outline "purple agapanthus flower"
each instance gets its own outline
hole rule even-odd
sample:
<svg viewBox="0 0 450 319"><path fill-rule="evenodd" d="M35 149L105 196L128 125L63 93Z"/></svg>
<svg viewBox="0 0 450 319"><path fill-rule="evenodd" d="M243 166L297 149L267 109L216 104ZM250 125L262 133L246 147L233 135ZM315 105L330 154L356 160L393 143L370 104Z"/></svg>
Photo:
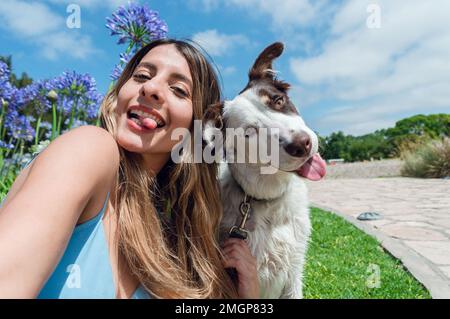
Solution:
<svg viewBox="0 0 450 319"><path fill-rule="evenodd" d="M37 81L23 88L18 89L13 87L8 100L8 106L4 115L4 125L8 136L16 140L23 139L26 141L33 141L35 134L36 119L52 112L52 102L48 96L49 92L53 90L57 93L56 106L58 118L62 114L65 118L72 118L72 124L78 125L78 120L82 120L86 121L96 119L99 106L103 97L97 89L95 80L88 74L79 74L73 71L71 72L64 72L61 76L48 80ZM50 124L40 123L38 127L46 129L46 133L51 132L52 128L47 126ZM29 115L31 110L33 116Z"/></svg>
<svg viewBox="0 0 450 319"><path fill-rule="evenodd" d="M7 64L2 61L0 61L0 103L2 99L6 101L10 99L14 89L9 80L10 71L7 65Z"/></svg>
<svg viewBox="0 0 450 319"><path fill-rule="evenodd" d="M60 76L52 80L52 85L58 94L58 109L62 108L63 114L68 115L74 112L78 115L82 114L85 119L92 119L96 118L99 106L103 97L97 90L95 79L88 74L80 74L73 71L72 72L66 71Z"/></svg>
<svg viewBox="0 0 450 319"><path fill-rule="evenodd" d="M26 141L32 141L35 135L35 131L31 124L31 118L27 116L19 114L17 110L14 109L9 111L6 115L5 126L10 136L17 140L22 139Z"/></svg>
<svg viewBox="0 0 450 319"><path fill-rule="evenodd" d="M74 128L75 128L86 125L88 125L89 124L85 121L76 119L76 121L75 119L71 125L72 130ZM70 124L69 121L71 119L65 119L67 120L63 123L67 126ZM66 131L61 132L63 133Z"/></svg>
<svg viewBox="0 0 450 319"><path fill-rule="evenodd" d="M7 106L5 114L3 114L4 118L4 122L3 124L6 129L6 134L14 139L23 139L26 141L31 141L34 137L35 132L32 127L31 122L35 119L30 117L23 114L25 107L33 98L34 94L31 94L31 90L25 90L25 88L19 89L12 86L9 96L7 100Z"/></svg>
<svg viewBox="0 0 450 319"><path fill-rule="evenodd" d="M14 145L10 143L5 142L1 140L0 141L0 148L7 149L5 150L10 150L14 148Z"/></svg>
<svg viewBox="0 0 450 319"><path fill-rule="evenodd" d="M39 126L40 128L41 129L51 131L52 127L52 124L46 121L42 121Z"/></svg>
<svg viewBox="0 0 450 319"><path fill-rule="evenodd" d="M16 94L14 95L15 103L18 109L21 109L26 106L31 105L31 106L35 115L42 115L51 110L51 103L47 97L48 92L54 88L54 86L51 80L39 80L21 89L17 90Z"/></svg>
<svg viewBox="0 0 450 319"><path fill-rule="evenodd" d="M123 71L126 64L128 64L128 63L134 55L135 54L135 50L133 50L129 53L121 53L120 56L120 63L116 65L111 74L110 77L113 81L115 81L119 78Z"/></svg>
<svg viewBox="0 0 450 319"><path fill-rule="evenodd" d="M118 35L119 39L117 44L122 44L128 42L139 47L140 47L156 39L166 38L168 27L164 20L159 17L159 13L148 8L147 6L129 2L127 6L121 6L111 15L113 16L106 19L106 27L111 30L111 35Z"/></svg>

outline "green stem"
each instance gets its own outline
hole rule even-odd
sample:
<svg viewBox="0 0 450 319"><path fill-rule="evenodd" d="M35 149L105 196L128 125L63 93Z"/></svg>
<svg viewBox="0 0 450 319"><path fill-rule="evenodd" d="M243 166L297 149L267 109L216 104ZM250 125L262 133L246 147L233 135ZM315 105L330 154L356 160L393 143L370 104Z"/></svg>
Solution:
<svg viewBox="0 0 450 319"><path fill-rule="evenodd" d="M24 143L23 139L21 139L16 142L16 145L13 153L16 153L18 147L19 149L20 147L19 158L20 159L22 157L24 148ZM0 174L0 176L6 176L6 178L10 175L11 169L12 166L15 171L17 168L15 165L8 165L6 175L3 175L3 168L5 167L2 167ZM16 164L18 163L13 163ZM5 164L4 166L6 166Z"/></svg>
<svg viewBox="0 0 450 319"><path fill-rule="evenodd" d="M135 43L134 43L132 40L127 48L126 53L127 55L131 50L133 47Z"/></svg>
<svg viewBox="0 0 450 319"><path fill-rule="evenodd" d="M71 115L70 120L68 125L68 129L69 131L72 127L75 114L75 107L73 107L71 111Z"/></svg>
<svg viewBox="0 0 450 319"><path fill-rule="evenodd" d="M6 127L4 126L2 127L1 136L1 140L4 140L6 133Z"/></svg>
<svg viewBox="0 0 450 319"><path fill-rule="evenodd" d="M19 144L19 140L16 140L15 146L13 152L14 153L16 152ZM9 149L6 154L5 157L6 158L8 157L11 152L11 149Z"/></svg>
<svg viewBox="0 0 450 319"><path fill-rule="evenodd" d="M80 107L77 111L77 113L75 119L79 121L84 121L86 117L86 113L83 111L82 113Z"/></svg>
<svg viewBox="0 0 450 319"><path fill-rule="evenodd" d="M4 138L6 131L6 127L4 127L4 116L6 113L6 106L3 102L3 98L1 101L2 105L2 110L0 116L0 140L4 140Z"/></svg>
<svg viewBox="0 0 450 319"><path fill-rule="evenodd" d="M0 176L8 176L10 171L10 166L12 165L2 165L2 167L0 171ZM21 140L17 140L14 149L13 154L16 153L17 149L19 146ZM12 150L8 150L5 156L6 159ZM4 170L6 167L7 166L8 166L6 175L4 174Z"/></svg>
<svg viewBox="0 0 450 319"><path fill-rule="evenodd" d="M100 126L101 112L100 108L99 108L96 122L96 126L98 127Z"/></svg>
<svg viewBox="0 0 450 319"><path fill-rule="evenodd" d="M72 107L71 120L70 118L69 129L71 129L72 128L73 122L76 118L76 120L80 120L80 112L82 108L79 107L80 97L77 97L75 105L77 106L73 108Z"/></svg>
<svg viewBox="0 0 450 319"><path fill-rule="evenodd" d="M1 128L3 127L3 120L4 114L6 111L6 109L2 99L0 102L1 102L2 106L1 112L0 115L0 130L1 132Z"/></svg>
<svg viewBox="0 0 450 319"><path fill-rule="evenodd" d="M35 145L36 147L39 141L39 136L40 126L42 118L42 113L38 118L36 126L35 135Z"/></svg>
<svg viewBox="0 0 450 319"><path fill-rule="evenodd" d="M19 154L19 158L21 158L23 154L24 146L24 142L22 138L20 141L20 147L19 145L20 149Z"/></svg>
<svg viewBox="0 0 450 319"><path fill-rule="evenodd" d="M2 188L2 192L7 192L8 191L8 187L0 180L0 187Z"/></svg>
<svg viewBox="0 0 450 319"><path fill-rule="evenodd" d="M0 179L4 180L2 179L5 177L6 179L6 174L4 174L4 169L5 171L6 166L3 162L0 170Z"/></svg>
<svg viewBox="0 0 450 319"><path fill-rule="evenodd" d="M8 149L6 152L6 154L3 158L3 155L5 152L2 148L0 152L0 157L2 161L3 164L3 159L7 157L5 156L8 155L9 151ZM8 145L10 145L13 139L11 136L8 142Z"/></svg>
<svg viewBox="0 0 450 319"><path fill-rule="evenodd" d="M61 106L58 117L57 132L57 136L61 135L60 134L62 121L63 116L62 112L63 114L63 107Z"/></svg>
<svg viewBox="0 0 450 319"><path fill-rule="evenodd" d="M51 140L54 140L56 136L56 128L57 122L56 107L55 102L52 102L52 131Z"/></svg>

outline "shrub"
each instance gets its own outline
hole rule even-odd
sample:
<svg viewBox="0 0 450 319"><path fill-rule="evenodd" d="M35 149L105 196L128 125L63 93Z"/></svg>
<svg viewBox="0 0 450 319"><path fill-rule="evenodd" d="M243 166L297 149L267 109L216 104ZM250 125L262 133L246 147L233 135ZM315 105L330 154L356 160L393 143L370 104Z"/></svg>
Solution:
<svg viewBox="0 0 450 319"><path fill-rule="evenodd" d="M401 156L404 161L404 165L401 172L403 176L426 178L441 178L450 176L450 138L446 137L444 138L430 141L426 143L418 143L415 150L410 149L402 152Z"/></svg>

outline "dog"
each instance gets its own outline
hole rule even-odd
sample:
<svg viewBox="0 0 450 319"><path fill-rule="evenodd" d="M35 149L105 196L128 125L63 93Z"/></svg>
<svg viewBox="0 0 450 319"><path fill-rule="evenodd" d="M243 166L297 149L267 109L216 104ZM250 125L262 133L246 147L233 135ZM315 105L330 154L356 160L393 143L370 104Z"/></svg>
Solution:
<svg viewBox="0 0 450 319"><path fill-rule="evenodd" d="M269 144L269 139L275 138L276 143L273 151L278 151L279 157L277 165L270 163L263 163L258 154L256 162L249 162L249 153L246 148L244 162L227 162L220 165L219 174L223 207L223 216L220 226L220 241L230 236L230 228L238 229L243 219L242 205L251 210L243 229L239 229L249 235L246 240L252 253L257 259L258 273L261 291L261 298L302 298L303 269L311 230L306 186L301 177L319 181L325 174L325 163L318 153L318 137L304 122L287 94L290 85L276 78L272 65L273 60L282 54L284 47L282 43L276 42L264 49L255 61L248 74L249 78L247 85L235 98L212 106L207 110L204 120L204 139L208 144L213 141L213 133L218 130L222 133L229 129L243 129L246 146L251 138L259 138L263 129L279 129L274 133L270 132L262 140L262 144ZM227 134L224 139L226 157L231 154L236 158L237 147L230 146L230 139ZM262 167L275 169L273 174L262 174Z"/></svg>

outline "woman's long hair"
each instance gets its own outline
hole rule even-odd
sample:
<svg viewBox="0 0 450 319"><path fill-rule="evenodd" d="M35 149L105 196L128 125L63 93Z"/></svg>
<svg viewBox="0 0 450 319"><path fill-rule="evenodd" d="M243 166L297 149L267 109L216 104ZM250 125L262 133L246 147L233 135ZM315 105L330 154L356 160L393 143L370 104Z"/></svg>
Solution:
<svg viewBox="0 0 450 319"><path fill-rule="evenodd" d="M151 177L143 167L141 155L127 151L119 146L121 158L116 184L115 203L115 210L118 214L118 223L117 227L119 251L125 258L127 265L140 282L155 298L237 298L237 292L224 269L218 241L218 232L222 211L217 164L183 162L175 165L171 159L156 177ZM193 81L192 103L193 107L193 118L200 120L208 106L220 101L221 96L216 74L207 60L195 47L187 42L169 39L164 39L152 42L138 51L127 65L114 87L105 98L101 107L102 126L115 136L117 127L115 110L119 91L132 75L136 67L144 56L154 47L165 44L173 44L188 63ZM191 134L191 148L182 150L184 158L190 158L194 148L194 134Z"/></svg>

